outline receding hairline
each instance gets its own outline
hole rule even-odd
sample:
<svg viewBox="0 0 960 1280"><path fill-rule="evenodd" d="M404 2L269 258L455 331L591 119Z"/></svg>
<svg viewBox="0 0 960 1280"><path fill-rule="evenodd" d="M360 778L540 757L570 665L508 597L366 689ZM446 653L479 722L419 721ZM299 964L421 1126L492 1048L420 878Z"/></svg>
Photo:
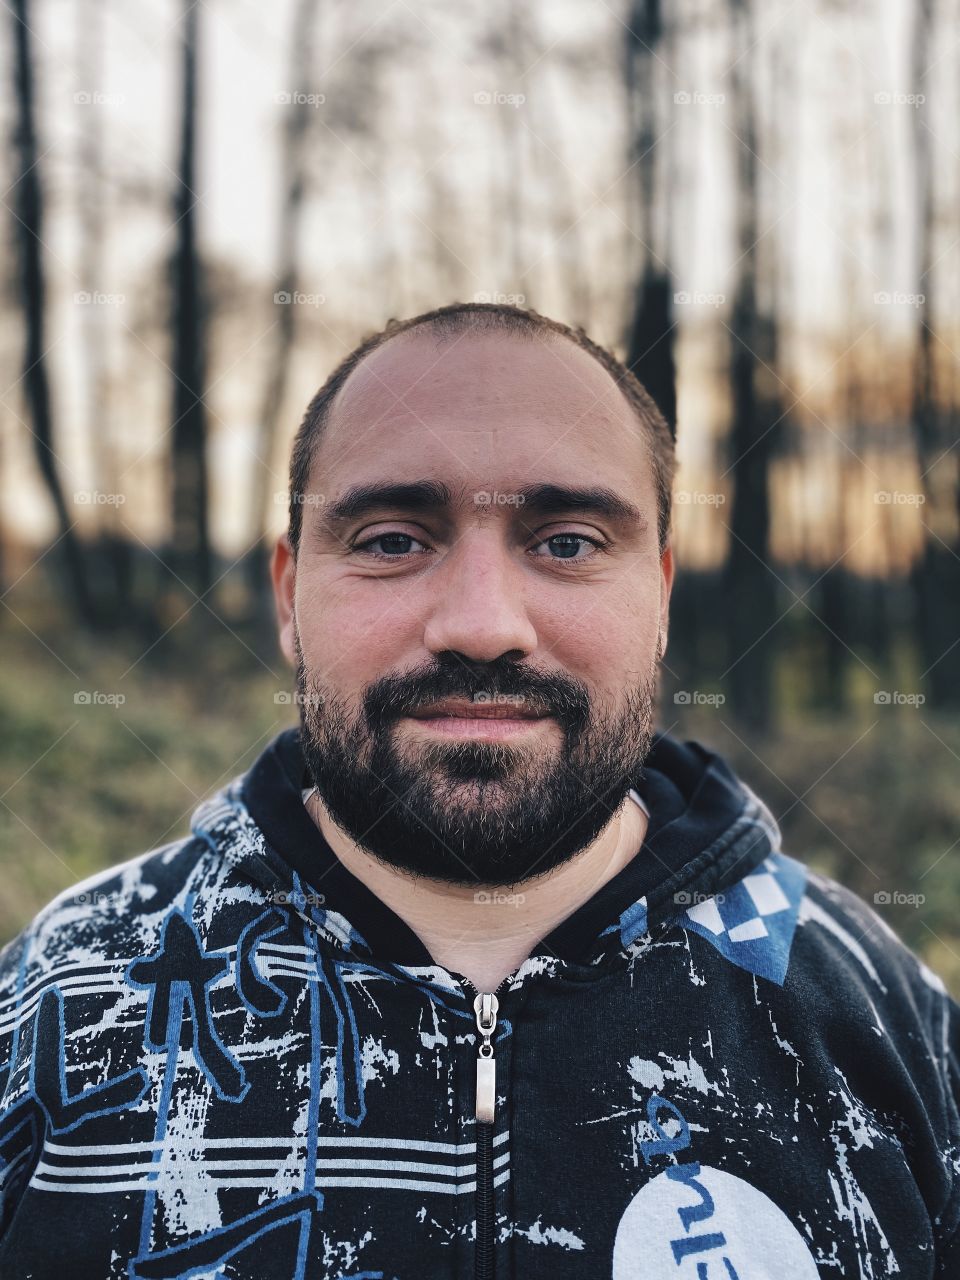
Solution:
<svg viewBox="0 0 960 1280"><path fill-rule="evenodd" d="M593 353L579 342L576 335L560 327L554 328L550 322L543 324L513 316L503 317L495 313L461 312L451 316L443 315L430 317L406 327L399 327L393 332L385 331L380 342L363 353L326 405L315 426L310 455L312 469L316 451L325 430L342 403L355 374L367 364L372 356L403 339L409 340L433 338L438 351L463 338L490 338L517 339L546 346L563 343L584 355L589 364L600 368L610 386L615 388L627 410L630 424L640 428L637 435L648 450L653 450L649 434L653 422L640 420L641 408L631 401L622 383Z"/></svg>

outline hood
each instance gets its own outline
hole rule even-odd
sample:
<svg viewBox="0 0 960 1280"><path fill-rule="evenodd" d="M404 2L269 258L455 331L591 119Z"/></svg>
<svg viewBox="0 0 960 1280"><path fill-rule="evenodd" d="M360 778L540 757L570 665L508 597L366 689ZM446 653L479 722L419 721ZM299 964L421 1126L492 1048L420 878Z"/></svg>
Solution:
<svg viewBox="0 0 960 1280"><path fill-rule="evenodd" d="M772 813L721 757L694 741L682 742L657 732L640 777L632 783L650 812L646 836L635 858L539 943L519 973L558 966L581 966L598 973L680 920L714 942L724 927L717 908L727 890L745 881L768 881L781 840ZM405 923L342 864L311 819L303 803L303 789L312 785L300 749L298 727L279 733L250 769L197 808L190 828L242 876L258 885L267 901L290 908L313 926L333 949L366 961L412 968L437 966L421 940ZM767 860L761 875L752 874ZM800 866L780 855L780 862Z"/></svg>

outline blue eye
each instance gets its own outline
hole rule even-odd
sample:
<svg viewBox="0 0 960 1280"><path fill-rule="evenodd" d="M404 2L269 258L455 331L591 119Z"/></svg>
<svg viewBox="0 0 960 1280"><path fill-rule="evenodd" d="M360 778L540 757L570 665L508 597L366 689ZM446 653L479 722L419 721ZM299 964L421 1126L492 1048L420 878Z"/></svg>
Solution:
<svg viewBox="0 0 960 1280"><path fill-rule="evenodd" d="M398 531L384 533L352 546L350 550L383 561L390 559L400 563L414 554L410 548L417 545L424 550L429 549L411 535ZM607 543L576 533L568 532L551 535L536 545L536 547L550 547L559 554L549 552L545 555L536 554L535 558L550 559L556 561L580 561L592 558L593 552L583 555L578 554L581 544L586 544L598 552L605 550ZM372 549L379 543L383 548L392 547L393 551Z"/></svg>
<svg viewBox="0 0 960 1280"><path fill-rule="evenodd" d="M568 560L590 558L590 555L582 556L577 555L578 544L587 544L601 551L603 546L598 540L574 533L560 533L552 535L537 546L547 546L551 544L560 544L561 554L558 556L538 557ZM568 550L573 554L567 554Z"/></svg>
<svg viewBox="0 0 960 1280"><path fill-rule="evenodd" d="M379 535L364 542L355 545L352 549L356 551L361 551L380 559L393 559L397 560L405 558L409 553L409 547L399 547L400 555L395 555L379 551L373 551L367 550L377 543L389 543L399 540L403 543L422 545L410 535L400 532L392 532Z"/></svg>

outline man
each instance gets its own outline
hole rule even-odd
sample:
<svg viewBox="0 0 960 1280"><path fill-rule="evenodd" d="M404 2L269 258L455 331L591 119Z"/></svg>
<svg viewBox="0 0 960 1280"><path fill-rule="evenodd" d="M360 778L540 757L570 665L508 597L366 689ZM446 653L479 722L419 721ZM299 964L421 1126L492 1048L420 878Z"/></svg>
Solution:
<svg viewBox="0 0 960 1280"><path fill-rule="evenodd" d="M716 753L652 730L657 670L666 647L673 560L669 539L673 439L637 379L580 332L513 307L460 305L387 327L346 359L310 404L292 450L290 523L271 565L283 652L295 668L301 728L280 734L250 769L196 811L190 836L97 876L56 899L1 955L0 1272L4 1277L181 1277L275 1280L453 1277L727 1280L960 1276L960 1121L957 1108L957 1009L939 982L857 898L781 851L774 817Z"/></svg>

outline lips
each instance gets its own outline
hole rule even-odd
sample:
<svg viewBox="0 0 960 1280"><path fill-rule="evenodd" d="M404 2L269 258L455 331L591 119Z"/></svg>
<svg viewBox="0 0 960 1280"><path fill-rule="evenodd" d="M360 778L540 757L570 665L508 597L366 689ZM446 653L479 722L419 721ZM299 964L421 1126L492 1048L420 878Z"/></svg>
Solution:
<svg viewBox="0 0 960 1280"><path fill-rule="evenodd" d="M452 718L471 719L528 719L532 720L545 718L548 713L531 709L515 703L472 702L448 699L418 709L410 713L413 718L420 719Z"/></svg>

